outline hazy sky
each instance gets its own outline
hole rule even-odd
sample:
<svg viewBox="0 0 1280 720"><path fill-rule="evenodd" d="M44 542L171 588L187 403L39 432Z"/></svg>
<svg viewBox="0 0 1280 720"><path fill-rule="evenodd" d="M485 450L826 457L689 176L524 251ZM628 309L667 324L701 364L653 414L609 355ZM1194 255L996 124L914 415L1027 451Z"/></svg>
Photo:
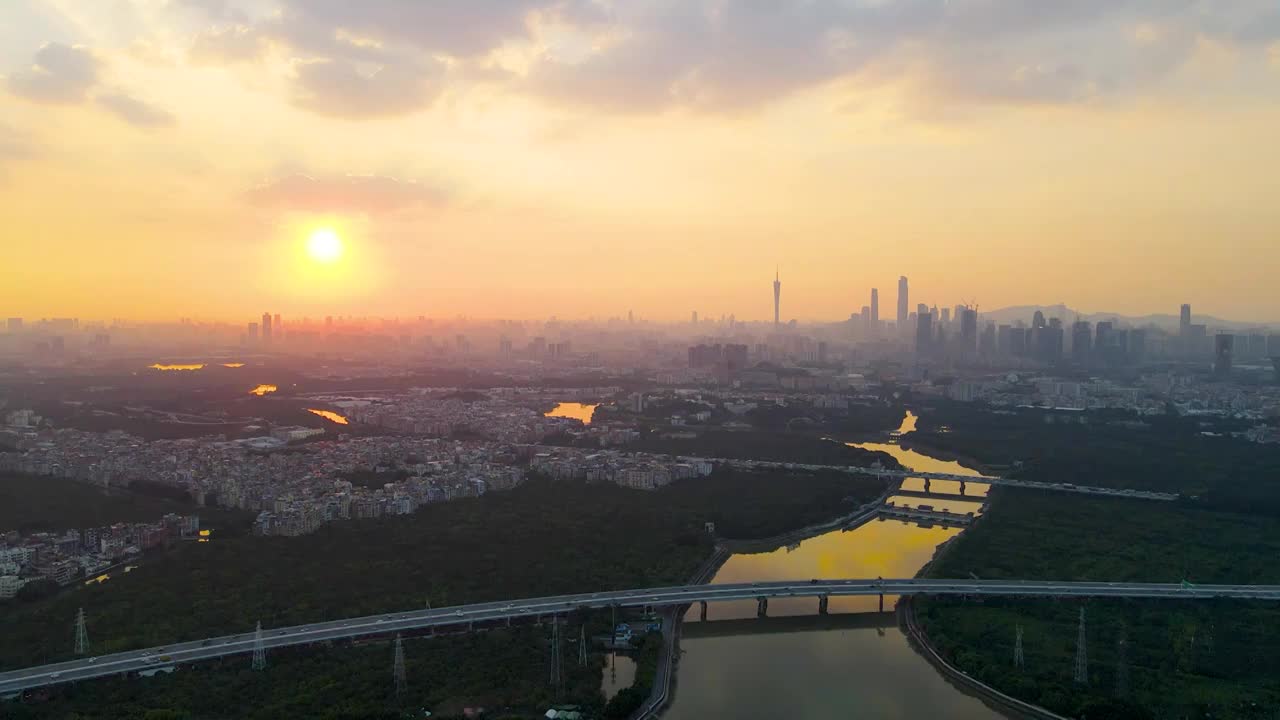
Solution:
<svg viewBox="0 0 1280 720"><path fill-rule="evenodd" d="M1273 0L121 0L1 0L0 28L0 315L247 319L267 309L292 315L360 313L525 317L615 315L770 317L773 268L782 267L784 318L837 319L867 303L867 288L880 287L882 315L892 315L898 275L910 276L914 303L978 302L983 308L1062 301L1083 311L1172 312L1188 300L1201 312L1242 319L1280 320L1280 4ZM318 227L334 228L346 244L341 262L318 265L305 252L306 238Z"/></svg>

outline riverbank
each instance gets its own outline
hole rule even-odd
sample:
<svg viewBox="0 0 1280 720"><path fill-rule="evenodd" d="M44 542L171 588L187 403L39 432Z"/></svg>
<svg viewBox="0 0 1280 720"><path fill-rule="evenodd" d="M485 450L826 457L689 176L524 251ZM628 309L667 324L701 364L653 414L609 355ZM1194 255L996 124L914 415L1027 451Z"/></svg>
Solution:
<svg viewBox="0 0 1280 720"><path fill-rule="evenodd" d="M756 540L744 540L718 539L718 546L722 546L728 550L730 554L752 554L770 552L828 532L843 529L851 529L875 517L879 509L888 498L900 490L901 480L886 480L886 486L882 493L873 500L863 504L853 511L828 521L770 537Z"/></svg>
<svg viewBox="0 0 1280 720"><path fill-rule="evenodd" d="M906 635L912 647L934 667L939 673L960 690L980 699L989 706L1015 720L1070 720L1065 717L1002 693L974 678L947 662L930 642L928 636L918 624L913 598L905 597L899 600L897 611L899 626Z"/></svg>

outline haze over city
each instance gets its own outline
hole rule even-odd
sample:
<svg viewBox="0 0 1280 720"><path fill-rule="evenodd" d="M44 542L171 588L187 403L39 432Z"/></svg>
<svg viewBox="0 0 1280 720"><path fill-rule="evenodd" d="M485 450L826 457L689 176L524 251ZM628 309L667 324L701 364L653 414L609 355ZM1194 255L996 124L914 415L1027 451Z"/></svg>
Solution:
<svg viewBox="0 0 1280 720"><path fill-rule="evenodd" d="M887 287L901 273L942 303L974 299L986 308L1051 303L1135 315L1170 311L1189 298L1210 315L1250 322L1280 321L1280 299L1269 288L1269 272L1280 263L1280 217L1271 169L1280 161L1280 51L1274 2L1007 2L771 3L562 1L341 3L294 0L133 0L109 3L9 0L0 12L0 211L6 219L0 298L10 314L163 320L179 315L229 322L271 307L291 315L473 316L523 318L617 316L632 310L656 320L683 319L692 308L764 320L772 310L758 288L779 264L788 286L787 318L836 321L863 304L864 287ZM312 232L331 228L344 243L341 261L318 265L304 250Z"/></svg>

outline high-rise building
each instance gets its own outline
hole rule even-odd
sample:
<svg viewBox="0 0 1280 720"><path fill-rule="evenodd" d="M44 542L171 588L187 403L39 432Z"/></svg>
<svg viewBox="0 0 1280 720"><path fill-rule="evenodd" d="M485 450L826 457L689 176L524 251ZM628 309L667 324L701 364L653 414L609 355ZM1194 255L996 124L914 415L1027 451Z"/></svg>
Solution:
<svg viewBox="0 0 1280 720"><path fill-rule="evenodd" d="M1089 362L1092 354L1092 335L1089 321L1076 321L1072 327L1072 339L1071 356L1078 363L1085 364Z"/></svg>
<svg viewBox="0 0 1280 720"><path fill-rule="evenodd" d="M998 327L997 332L996 351L998 355L1007 356L1012 354L1012 326L1007 324L1003 324Z"/></svg>
<svg viewBox="0 0 1280 720"><path fill-rule="evenodd" d="M698 312L695 310L691 312L691 324L696 326L698 323Z"/></svg>
<svg viewBox="0 0 1280 720"><path fill-rule="evenodd" d="M1220 376L1226 376L1230 374L1232 369L1232 359L1234 348L1234 335L1222 333L1215 336L1215 350L1214 373Z"/></svg>
<svg viewBox="0 0 1280 720"><path fill-rule="evenodd" d="M23 318L17 317L12 317L7 319L7 331L12 334L20 333L23 329Z"/></svg>
<svg viewBox="0 0 1280 720"><path fill-rule="evenodd" d="M908 301L908 280L906 276L901 276L898 283L897 314L897 324L898 332L903 334L907 333L909 308Z"/></svg>
<svg viewBox="0 0 1280 720"><path fill-rule="evenodd" d="M919 303L916 310L917 316L924 314L932 313L926 303Z"/></svg>
<svg viewBox="0 0 1280 720"><path fill-rule="evenodd" d="M774 317L775 329L780 323L780 291L781 285L777 269L775 272L775 280L773 284L774 312Z"/></svg>
<svg viewBox="0 0 1280 720"><path fill-rule="evenodd" d="M1180 335L1186 337L1189 333L1189 328L1191 324L1191 304L1182 304L1180 311Z"/></svg>
<svg viewBox="0 0 1280 720"><path fill-rule="evenodd" d="M979 351L981 356L988 357L995 355L996 349L996 324L989 321L984 327L979 342Z"/></svg>
<svg viewBox="0 0 1280 720"><path fill-rule="evenodd" d="M277 338L283 338L283 326L281 316L278 312L273 317L273 331Z"/></svg>
<svg viewBox="0 0 1280 720"><path fill-rule="evenodd" d="M878 289L872 287L871 292L870 309L871 315L870 320L874 328L879 325L879 312Z"/></svg>
<svg viewBox="0 0 1280 720"><path fill-rule="evenodd" d="M960 311L960 336L963 353L971 353L977 350L978 329L977 322L978 315L975 309L967 307L962 307Z"/></svg>
<svg viewBox="0 0 1280 720"><path fill-rule="evenodd" d="M932 315L927 312L918 312L916 318L916 344L915 348L918 355L927 355L931 353L933 337L933 332Z"/></svg>
<svg viewBox="0 0 1280 720"><path fill-rule="evenodd" d="M860 314L862 320L864 337L869 337L871 334L872 325L871 320L871 310L869 306L862 306Z"/></svg>
<svg viewBox="0 0 1280 720"><path fill-rule="evenodd" d="M1038 310L1033 314L1032 329L1048 327L1043 311Z"/></svg>
<svg viewBox="0 0 1280 720"><path fill-rule="evenodd" d="M942 308L940 316L942 325L949 325L951 321L951 308Z"/></svg>
<svg viewBox="0 0 1280 720"><path fill-rule="evenodd" d="M272 338L272 318L269 313L263 312L261 320L262 339L264 343L269 343Z"/></svg>
<svg viewBox="0 0 1280 720"><path fill-rule="evenodd" d="M247 335L250 342L257 343L259 336L259 327L258 323L250 322L247 327Z"/></svg>

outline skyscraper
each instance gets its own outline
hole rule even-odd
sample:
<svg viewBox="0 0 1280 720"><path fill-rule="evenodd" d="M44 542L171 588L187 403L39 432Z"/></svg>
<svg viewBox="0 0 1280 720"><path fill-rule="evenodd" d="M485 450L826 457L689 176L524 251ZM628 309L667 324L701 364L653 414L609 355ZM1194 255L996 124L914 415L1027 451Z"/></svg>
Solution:
<svg viewBox="0 0 1280 720"><path fill-rule="evenodd" d="M870 319L873 326L874 327L878 326L879 320L879 312L878 289L872 287L871 291L870 310L871 314Z"/></svg>
<svg viewBox="0 0 1280 720"><path fill-rule="evenodd" d="M1072 343L1071 356L1077 363L1088 364L1092 351L1092 335L1089 321L1076 321L1072 327Z"/></svg>
<svg viewBox="0 0 1280 720"><path fill-rule="evenodd" d="M1226 376L1230 374L1232 369L1232 359L1234 348L1234 335L1224 333L1215 336L1215 352L1214 373L1220 376Z"/></svg>
<svg viewBox="0 0 1280 720"><path fill-rule="evenodd" d="M281 315L277 312L273 317L273 330L277 337L282 338L283 336L283 325Z"/></svg>
<svg viewBox="0 0 1280 720"><path fill-rule="evenodd" d="M917 313L916 340L916 353L921 356L929 354L932 346L933 336L932 314L926 312Z"/></svg>
<svg viewBox="0 0 1280 720"><path fill-rule="evenodd" d="M774 310L774 316L775 328L780 324L780 291L781 285L777 269L775 272L775 280L773 284Z"/></svg>
<svg viewBox="0 0 1280 720"><path fill-rule="evenodd" d="M1182 304L1180 312L1180 335L1184 337L1189 334L1189 328L1191 324L1191 304Z"/></svg>
<svg viewBox="0 0 1280 720"><path fill-rule="evenodd" d="M1043 328L1048 326L1044 315L1042 311L1036 310L1033 316L1032 328Z"/></svg>
<svg viewBox="0 0 1280 720"><path fill-rule="evenodd" d="M270 313L264 312L261 318L261 323L262 339L264 343L270 342L272 338L272 317Z"/></svg>
<svg viewBox="0 0 1280 720"><path fill-rule="evenodd" d="M977 348L978 328L977 321L978 317L975 309L967 307L963 307L960 312L961 333L960 333L963 352L968 353L974 352Z"/></svg>
<svg viewBox="0 0 1280 720"><path fill-rule="evenodd" d="M909 312L908 297L908 280L906 276L900 276L898 283L897 314L897 325L899 333L905 335L908 329L908 316Z"/></svg>

